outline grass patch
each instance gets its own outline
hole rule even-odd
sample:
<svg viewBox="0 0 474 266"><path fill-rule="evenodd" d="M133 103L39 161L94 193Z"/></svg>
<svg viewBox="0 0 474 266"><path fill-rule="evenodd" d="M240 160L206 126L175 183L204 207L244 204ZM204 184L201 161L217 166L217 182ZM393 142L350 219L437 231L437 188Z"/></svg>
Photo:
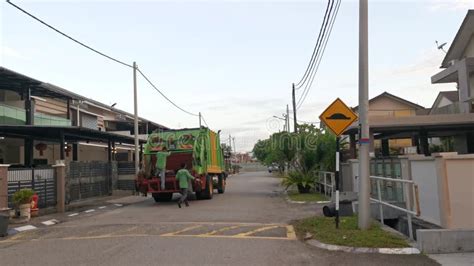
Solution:
<svg viewBox="0 0 474 266"><path fill-rule="evenodd" d="M310 233L313 237L315 239L323 243L346 246L357 247L370 247L377 248L381 247L388 248L396 248L409 247L408 243L402 237L383 230L379 224L373 224L369 230L363 231L358 229L357 216L352 216L350 217L341 217L340 220L339 229L335 229L335 219L328 217L312 217L297 221L294 225L297 235L301 238L305 237L306 233Z"/></svg>
<svg viewBox="0 0 474 266"><path fill-rule="evenodd" d="M318 193L305 193L301 194L295 191L289 191L288 194L289 198L294 201L304 201L309 202L324 201L328 201L329 199L328 197L322 194Z"/></svg>

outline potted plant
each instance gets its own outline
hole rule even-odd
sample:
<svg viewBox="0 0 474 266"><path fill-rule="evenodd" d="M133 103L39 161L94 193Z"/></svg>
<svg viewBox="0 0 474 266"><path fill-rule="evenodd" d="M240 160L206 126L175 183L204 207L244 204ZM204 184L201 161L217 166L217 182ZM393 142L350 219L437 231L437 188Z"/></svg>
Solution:
<svg viewBox="0 0 474 266"><path fill-rule="evenodd" d="M34 191L30 189L22 189L16 192L15 192L12 199L15 204L18 208L20 212L20 217L29 220L31 217L31 211L30 213L31 207L31 201L34 194Z"/></svg>

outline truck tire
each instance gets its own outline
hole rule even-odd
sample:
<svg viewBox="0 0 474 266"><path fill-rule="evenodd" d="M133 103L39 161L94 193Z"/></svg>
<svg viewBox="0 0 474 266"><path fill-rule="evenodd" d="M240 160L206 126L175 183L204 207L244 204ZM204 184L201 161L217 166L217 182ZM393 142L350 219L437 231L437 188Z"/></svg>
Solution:
<svg viewBox="0 0 474 266"><path fill-rule="evenodd" d="M225 191L226 181L224 175L220 175L218 181L218 192L219 194L223 194Z"/></svg>
<svg viewBox="0 0 474 266"><path fill-rule="evenodd" d="M173 194L174 193L153 193L152 195L156 203L157 202L168 202L172 200Z"/></svg>
<svg viewBox="0 0 474 266"><path fill-rule="evenodd" d="M198 199L212 199L213 197L213 189L214 191L212 180L210 176L207 176L206 179L206 185L205 189L198 194L197 192L196 195Z"/></svg>

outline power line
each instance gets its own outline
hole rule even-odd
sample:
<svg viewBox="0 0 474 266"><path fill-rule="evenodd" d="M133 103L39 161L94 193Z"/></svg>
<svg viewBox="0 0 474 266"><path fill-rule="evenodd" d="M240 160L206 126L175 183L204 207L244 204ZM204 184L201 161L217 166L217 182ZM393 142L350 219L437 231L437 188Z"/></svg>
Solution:
<svg viewBox="0 0 474 266"><path fill-rule="evenodd" d="M201 113L201 118L205 125L209 128L209 127L205 119L204 118L204 117Z"/></svg>
<svg viewBox="0 0 474 266"><path fill-rule="evenodd" d="M309 82L304 83L305 87L303 91L303 92L298 100L297 104L297 110L298 110L303 98L305 98L307 94L310 87L309 84L311 82L312 78L315 74L316 71L317 73L317 69L319 66L319 62L322 56L322 54L320 53L322 45L326 40L326 35L328 23L331 21L331 17L335 0L332 0L330 8L328 17L324 24L322 36L321 41L318 46L317 51L316 57L314 61L309 75Z"/></svg>
<svg viewBox="0 0 474 266"><path fill-rule="evenodd" d="M7 0L7 4L8 3L22 12L44 25L76 43L94 52L115 62L131 68L133 68L133 66L117 59L112 57L93 48L76 39L61 31L42 20L25 10L18 6L14 4L9 0ZM172 101L155 86L144 74L137 66L137 71L143 76L148 83L170 103L182 111L190 115L197 116L199 115L190 112L182 108L176 104Z"/></svg>
<svg viewBox="0 0 474 266"><path fill-rule="evenodd" d="M308 75L313 67L318 44L320 41L323 28L323 24L324 25L327 18L328 13L329 9L329 4L330 6L331 1L329 0L326 9L325 13L318 36L316 43L314 47L313 52L310 59L308 63L308 65L303 76L300 80L300 81L295 84L295 89L298 90L303 86L306 81L308 77Z"/></svg>
<svg viewBox="0 0 474 266"><path fill-rule="evenodd" d="M133 66L117 59L112 57L93 48L64 33L56 28L50 25L37 17L18 6L14 4L9 0L7 0L7 3L11 5L27 15L36 20L44 25L60 34L78 44L98 54L118 63L128 67L133 68Z"/></svg>
<svg viewBox="0 0 474 266"><path fill-rule="evenodd" d="M310 124L320 123L320 121L306 121L297 119L296 121L299 123L303 123ZM273 116L273 117L281 120L285 120L285 118L282 118L277 116ZM290 119L293 121L294 121L294 117L293 119L290 115Z"/></svg>
<svg viewBox="0 0 474 266"><path fill-rule="evenodd" d="M137 70L146 81L159 93L169 102L174 106L180 110L190 115L195 116L199 116L199 114L195 114L188 111L182 108L175 103L171 100L155 86L141 70L137 67Z"/></svg>
<svg viewBox="0 0 474 266"><path fill-rule="evenodd" d="M329 32L326 39L325 38L323 49L318 61L317 65L312 74L311 81L307 84L307 88L305 93L303 94L305 95L300 98L297 109L299 109L302 105L306 98L310 90L314 80L316 74L320 64L322 57L324 53L330 36L335 22L335 20L338 14L339 9L341 4L341 0L338 0L337 4L336 5L336 10L333 17L332 17L329 29Z"/></svg>

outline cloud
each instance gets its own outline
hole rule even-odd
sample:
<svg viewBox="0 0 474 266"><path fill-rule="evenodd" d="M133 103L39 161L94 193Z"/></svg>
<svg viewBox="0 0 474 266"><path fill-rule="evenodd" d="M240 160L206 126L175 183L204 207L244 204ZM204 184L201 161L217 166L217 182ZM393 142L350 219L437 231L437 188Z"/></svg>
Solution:
<svg viewBox="0 0 474 266"><path fill-rule="evenodd" d="M465 10L474 8L474 1L472 0L433 0L429 1L431 2L430 10L434 11L443 10L450 10L454 11L461 10Z"/></svg>
<svg viewBox="0 0 474 266"><path fill-rule="evenodd" d="M451 90L455 89L455 85L450 83L437 85L431 84L431 76L441 71L439 66L445 54L435 48L421 52L418 58L414 59L412 63L392 68L383 69L378 71L374 71L370 76L370 88L372 97L384 91L386 91L415 102L423 106L431 106L434 99L440 90Z"/></svg>
<svg viewBox="0 0 474 266"><path fill-rule="evenodd" d="M28 60L29 58L24 55L17 50L7 46L1 46L0 51L0 58L7 57L19 59Z"/></svg>

